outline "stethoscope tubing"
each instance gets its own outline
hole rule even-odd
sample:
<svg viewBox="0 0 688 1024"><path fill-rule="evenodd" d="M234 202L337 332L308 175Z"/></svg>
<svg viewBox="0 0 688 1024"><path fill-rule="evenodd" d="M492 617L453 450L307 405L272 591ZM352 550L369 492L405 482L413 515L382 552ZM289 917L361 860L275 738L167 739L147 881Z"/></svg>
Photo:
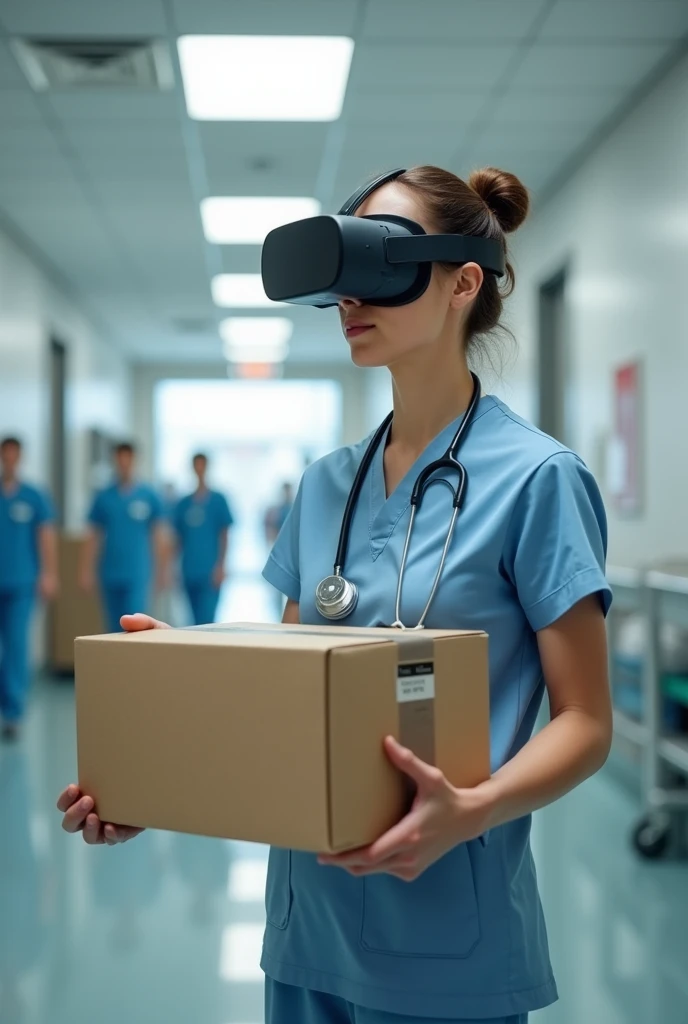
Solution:
<svg viewBox="0 0 688 1024"><path fill-rule="evenodd" d="M473 393L461 423L447 449L441 457L433 461L420 472L414 484L410 500L410 513L397 583L394 627L420 629L424 628L424 623L437 591L455 529L456 522L466 494L468 478L465 468L458 460L457 453L470 427L481 396L481 386L477 375L471 372L473 383ZM403 585L415 519L428 488L433 483L442 483L449 487L453 496L452 504L453 510L439 565L433 581L431 591L418 623L415 627L405 627L401 620L401 605ZM347 586L357 593L354 585L344 581L343 573L354 512L362 487L375 455L388 430L394 414L390 413L375 431L356 473L346 504L342 520L333 575L342 579ZM436 478L435 474L444 469L456 471L459 478L455 487L443 477ZM323 617L344 618L353 611L353 606L343 614L329 615L321 609Z"/></svg>

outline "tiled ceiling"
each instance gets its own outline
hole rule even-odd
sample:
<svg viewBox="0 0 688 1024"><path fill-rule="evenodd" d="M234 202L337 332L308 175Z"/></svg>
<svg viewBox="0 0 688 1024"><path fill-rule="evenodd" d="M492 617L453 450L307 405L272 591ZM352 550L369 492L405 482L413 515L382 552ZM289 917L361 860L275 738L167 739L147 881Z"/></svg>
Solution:
<svg viewBox="0 0 688 1024"><path fill-rule="evenodd" d="M476 165L497 164L519 173L537 197L678 48L688 32L687 0L398 0L80 0L0 0L0 215L69 286L112 341L135 360L211 360L221 358L208 279L215 271L258 271L258 247L209 247L200 229L199 202L204 194L315 195L330 211L371 172L391 166L433 161L464 174ZM189 122L179 82L170 92L79 91L32 92L9 46L14 37L163 38L173 50L178 34L348 34L357 41L342 118L333 124ZM293 361L347 358L330 312L294 309Z"/></svg>

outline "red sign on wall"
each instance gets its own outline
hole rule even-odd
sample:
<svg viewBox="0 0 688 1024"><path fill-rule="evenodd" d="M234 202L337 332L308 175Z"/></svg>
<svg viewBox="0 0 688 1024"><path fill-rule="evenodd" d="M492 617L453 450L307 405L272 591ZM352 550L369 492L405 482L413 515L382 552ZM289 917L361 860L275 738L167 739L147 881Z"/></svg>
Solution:
<svg viewBox="0 0 688 1024"><path fill-rule="evenodd" d="M620 512L631 515L640 513L642 505L642 468L641 463L642 423L641 367L638 361L617 367L614 374L614 438L610 455L613 464L610 468L610 485L616 506Z"/></svg>

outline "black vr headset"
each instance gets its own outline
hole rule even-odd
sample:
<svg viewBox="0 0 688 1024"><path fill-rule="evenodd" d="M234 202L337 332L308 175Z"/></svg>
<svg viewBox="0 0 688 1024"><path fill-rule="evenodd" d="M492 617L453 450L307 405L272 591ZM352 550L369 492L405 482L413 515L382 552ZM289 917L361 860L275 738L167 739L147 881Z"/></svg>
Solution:
<svg viewBox="0 0 688 1024"><path fill-rule="evenodd" d="M413 302L425 292L430 281L433 262L476 263L487 273L501 277L505 272L502 242L493 239L455 234L429 234L415 221L392 215L354 217L355 212L369 195L383 184L394 180L404 173L404 168L383 175L354 193L335 216L325 215L308 218L281 226L267 234L262 251L262 278L265 291L270 300L325 308L337 304L343 297L356 298L378 306L399 306Z"/></svg>

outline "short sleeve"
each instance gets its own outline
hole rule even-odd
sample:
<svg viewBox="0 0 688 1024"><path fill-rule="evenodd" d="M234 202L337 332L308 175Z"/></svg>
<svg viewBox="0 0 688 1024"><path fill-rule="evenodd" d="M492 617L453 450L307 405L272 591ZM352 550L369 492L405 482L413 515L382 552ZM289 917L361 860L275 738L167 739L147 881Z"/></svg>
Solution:
<svg viewBox="0 0 688 1024"><path fill-rule="evenodd" d="M48 525L54 523L55 519L55 513L53 503L49 495L39 491L36 495L36 521L38 525Z"/></svg>
<svg viewBox="0 0 688 1024"><path fill-rule="evenodd" d="M221 529L226 529L231 527L234 523L234 518L227 500L222 494L218 494L218 524Z"/></svg>
<svg viewBox="0 0 688 1024"><path fill-rule="evenodd" d="M290 600L299 602L301 590L299 566L299 545L302 491L302 484L298 491L293 505L282 527L263 571L263 577Z"/></svg>
<svg viewBox="0 0 688 1024"><path fill-rule="evenodd" d="M94 498L88 516L88 523L104 528L106 524L106 518L105 501L103 492L98 492Z"/></svg>
<svg viewBox="0 0 688 1024"><path fill-rule="evenodd" d="M598 593L605 615L611 603L611 590L605 578L607 531L606 516L597 484L584 463L574 453L559 451L543 463L530 478L519 496L510 521L504 552L503 567L517 590L520 602L533 630L538 631L552 624L585 597Z"/></svg>

